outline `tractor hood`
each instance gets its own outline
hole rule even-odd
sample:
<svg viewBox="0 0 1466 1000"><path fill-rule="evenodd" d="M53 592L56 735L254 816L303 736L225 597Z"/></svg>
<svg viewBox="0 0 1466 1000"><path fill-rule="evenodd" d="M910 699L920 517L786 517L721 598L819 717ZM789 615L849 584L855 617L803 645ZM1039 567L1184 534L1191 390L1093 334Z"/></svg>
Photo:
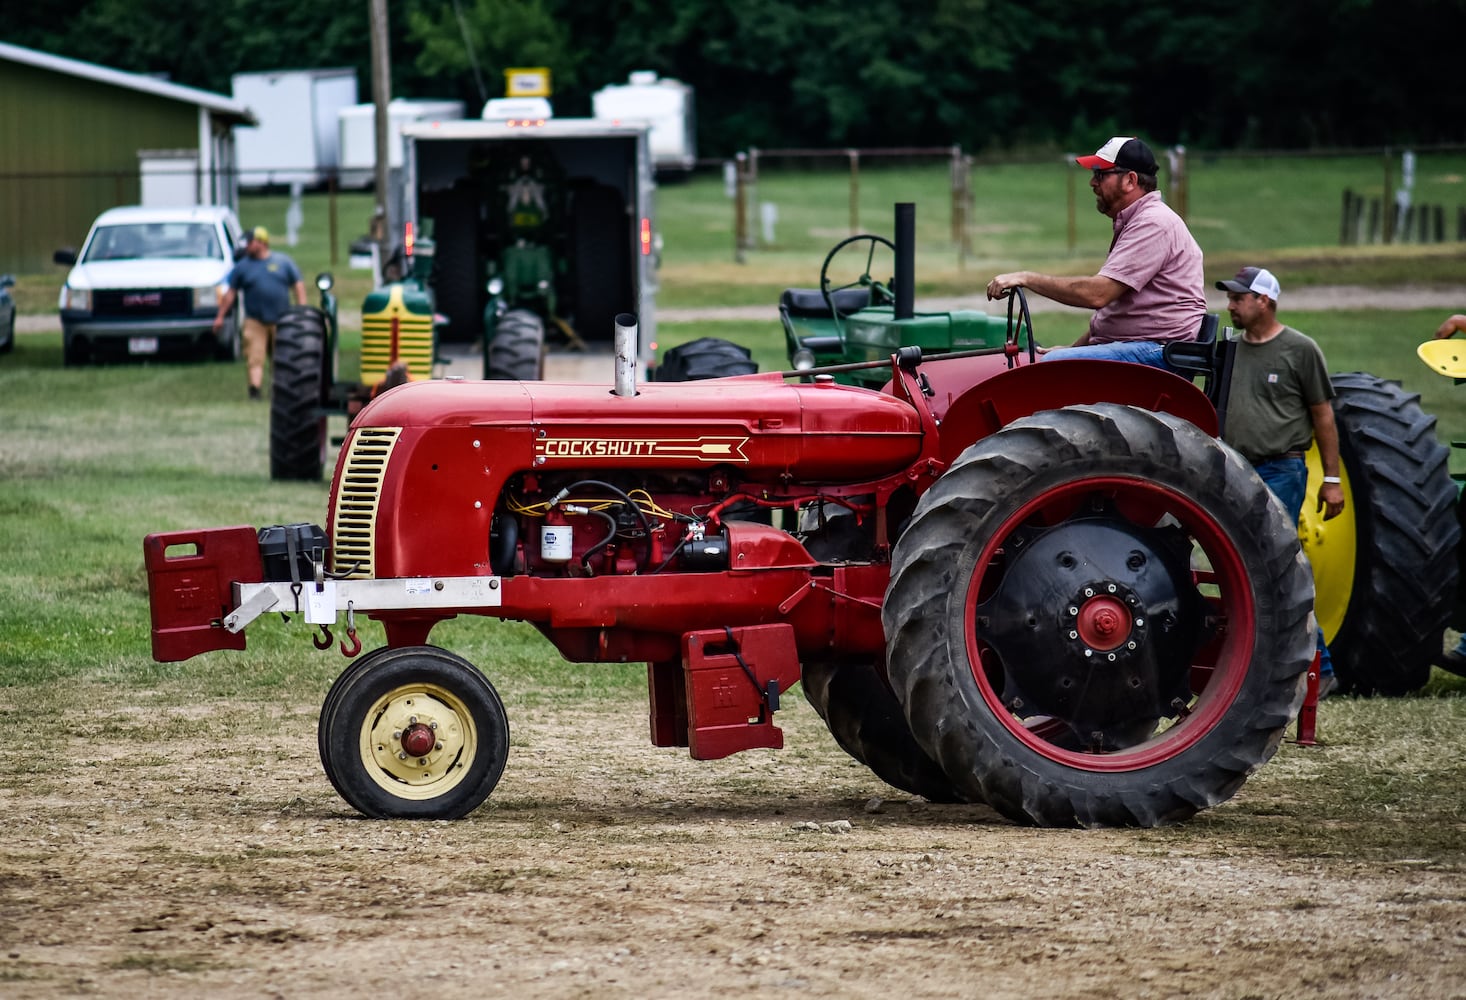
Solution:
<svg viewBox="0 0 1466 1000"><path fill-rule="evenodd" d="M584 384L495 381L439 381L415 383L392 389L366 407L352 424L357 434L366 428L401 428L404 442L437 427L480 432L484 448L495 442L490 461L549 472L559 469L687 469L729 465L750 479L787 475L808 483L855 483L893 474L917 459L923 442L919 415L911 406L887 394L829 383L789 384L775 373L694 382L643 384L634 397L618 397L607 387Z"/></svg>

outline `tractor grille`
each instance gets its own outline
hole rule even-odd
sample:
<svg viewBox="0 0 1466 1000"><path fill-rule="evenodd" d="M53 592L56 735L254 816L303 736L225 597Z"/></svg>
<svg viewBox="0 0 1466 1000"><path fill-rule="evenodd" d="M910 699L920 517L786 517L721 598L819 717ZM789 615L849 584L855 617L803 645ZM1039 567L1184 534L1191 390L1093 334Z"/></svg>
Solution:
<svg viewBox="0 0 1466 1000"><path fill-rule="evenodd" d="M335 574L358 579L376 577L374 543L381 488L391 454L402 428L369 427L358 430L352 436L345 466L338 485L334 508L332 569Z"/></svg>
<svg viewBox="0 0 1466 1000"><path fill-rule="evenodd" d="M387 305L378 312L362 314L361 382L372 387L382 381L389 367L397 361L406 363L410 380L417 381L431 378L435 352L432 315L411 312L404 303L401 286L394 286Z"/></svg>

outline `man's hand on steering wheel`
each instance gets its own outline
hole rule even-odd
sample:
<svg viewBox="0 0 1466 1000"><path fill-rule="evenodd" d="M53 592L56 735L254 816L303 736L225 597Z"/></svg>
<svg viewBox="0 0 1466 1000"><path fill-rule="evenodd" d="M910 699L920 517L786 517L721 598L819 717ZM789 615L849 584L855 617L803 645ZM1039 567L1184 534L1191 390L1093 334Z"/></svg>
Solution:
<svg viewBox="0 0 1466 1000"><path fill-rule="evenodd" d="M1013 288L1021 288L1026 285L1028 272L1019 271L1000 274L994 277L987 286L987 299L992 300L1006 298Z"/></svg>

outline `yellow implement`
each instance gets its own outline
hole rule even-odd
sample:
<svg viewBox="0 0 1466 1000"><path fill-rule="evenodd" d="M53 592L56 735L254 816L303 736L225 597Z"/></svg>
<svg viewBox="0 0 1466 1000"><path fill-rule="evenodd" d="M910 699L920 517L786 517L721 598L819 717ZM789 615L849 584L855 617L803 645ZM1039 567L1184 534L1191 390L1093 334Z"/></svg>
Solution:
<svg viewBox="0 0 1466 1000"><path fill-rule="evenodd" d="M1466 342L1449 339L1433 339L1418 345L1417 354L1428 367L1439 374L1458 379L1466 379Z"/></svg>

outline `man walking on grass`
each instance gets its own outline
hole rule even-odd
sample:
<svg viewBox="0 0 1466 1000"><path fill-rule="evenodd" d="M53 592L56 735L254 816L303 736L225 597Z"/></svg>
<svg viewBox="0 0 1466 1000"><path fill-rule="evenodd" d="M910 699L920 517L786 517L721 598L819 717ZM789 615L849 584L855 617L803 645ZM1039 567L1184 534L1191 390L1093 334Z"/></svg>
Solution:
<svg viewBox="0 0 1466 1000"><path fill-rule="evenodd" d="M290 308L292 290L299 305L306 305L306 289L297 266L288 256L270 251L268 231L263 227L257 227L251 232L245 255L236 264L226 279L229 287L221 298L213 326L216 332L221 328L239 293L244 292L244 314L243 336L248 382L248 399L261 400L265 358L272 354L277 322Z"/></svg>

